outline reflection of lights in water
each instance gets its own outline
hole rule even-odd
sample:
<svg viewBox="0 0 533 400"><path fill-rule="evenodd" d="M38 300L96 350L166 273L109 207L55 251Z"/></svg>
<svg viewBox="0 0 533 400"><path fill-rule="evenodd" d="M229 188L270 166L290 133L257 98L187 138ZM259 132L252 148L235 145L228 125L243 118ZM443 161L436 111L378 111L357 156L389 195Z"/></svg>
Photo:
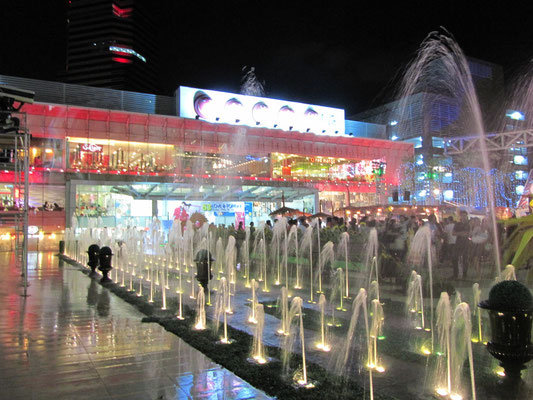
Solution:
<svg viewBox="0 0 533 400"><path fill-rule="evenodd" d="M329 352L331 350L331 346L327 344L323 343L318 343L317 342L316 347L322 351L327 352Z"/></svg>
<svg viewBox="0 0 533 400"><path fill-rule="evenodd" d="M445 388L436 388L436 392L439 396L443 396L444 397L448 395L448 390Z"/></svg>
<svg viewBox="0 0 533 400"><path fill-rule="evenodd" d="M503 377L505 377L506 376L504 371L503 368L498 368L494 371L498 376Z"/></svg>
<svg viewBox="0 0 533 400"><path fill-rule="evenodd" d="M455 393L451 393L453 394L450 394L450 399L453 400L461 400L464 398L459 394Z"/></svg>
<svg viewBox="0 0 533 400"><path fill-rule="evenodd" d="M426 328L424 329L426 332L430 332L432 330L430 328Z"/></svg>
<svg viewBox="0 0 533 400"><path fill-rule="evenodd" d="M479 343L479 340L477 338L473 338L471 339L472 343Z"/></svg>
<svg viewBox="0 0 533 400"><path fill-rule="evenodd" d="M422 354L426 355L430 355L431 353L431 351L425 347L422 347L421 350Z"/></svg>
<svg viewBox="0 0 533 400"><path fill-rule="evenodd" d="M248 320L248 322L253 324L257 324L257 319L253 317L249 317Z"/></svg>

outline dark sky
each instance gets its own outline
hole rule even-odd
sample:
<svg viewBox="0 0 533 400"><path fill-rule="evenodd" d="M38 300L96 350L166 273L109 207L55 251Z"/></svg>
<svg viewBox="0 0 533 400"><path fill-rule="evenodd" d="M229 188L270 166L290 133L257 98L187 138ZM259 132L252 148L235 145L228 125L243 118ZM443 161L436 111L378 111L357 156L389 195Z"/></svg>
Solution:
<svg viewBox="0 0 533 400"><path fill-rule="evenodd" d="M453 34L466 55L503 65L507 81L533 58L533 26L530 9L531 1L401 1L391 5L384 2L336 1L213 1L150 0L154 16L158 18L161 59L160 85L162 94L170 94L180 85L239 92L243 66L255 66L258 78L265 82L267 96L328 106L344 108L349 115L379 104L390 98L403 68L414 56L423 39L431 32L443 26ZM57 80L65 62L65 13L67 0L30 1L20 0L2 0L3 21L0 25L0 74Z"/></svg>

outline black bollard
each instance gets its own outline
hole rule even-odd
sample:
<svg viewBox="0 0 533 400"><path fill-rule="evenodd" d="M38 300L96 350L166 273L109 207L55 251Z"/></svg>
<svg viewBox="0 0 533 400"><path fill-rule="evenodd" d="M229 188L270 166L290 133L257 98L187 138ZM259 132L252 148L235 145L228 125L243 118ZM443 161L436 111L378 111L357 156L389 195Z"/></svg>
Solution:
<svg viewBox="0 0 533 400"><path fill-rule="evenodd" d="M99 281L102 283L106 282L110 282L111 280L108 275L112 268L111 263L112 258L113 254L111 248L105 246L100 249L99 258L99 268L103 275L102 279Z"/></svg>
<svg viewBox="0 0 533 400"><path fill-rule="evenodd" d="M90 245L87 252L88 254L89 259L88 264L91 269L91 273L90 274L91 276L95 274L96 274L96 268L98 267L99 263L99 256L100 248L97 244L94 244Z"/></svg>

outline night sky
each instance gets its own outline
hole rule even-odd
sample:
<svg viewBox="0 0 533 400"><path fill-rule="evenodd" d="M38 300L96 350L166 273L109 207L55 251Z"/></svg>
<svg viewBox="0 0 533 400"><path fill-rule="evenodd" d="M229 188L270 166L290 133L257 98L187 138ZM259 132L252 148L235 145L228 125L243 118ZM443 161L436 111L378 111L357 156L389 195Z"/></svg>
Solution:
<svg viewBox="0 0 533 400"><path fill-rule="evenodd" d="M158 20L161 61L160 82L161 94L171 95L179 85L239 92L243 66L254 66L259 79L265 82L266 96L329 106L344 108L348 116L390 100L405 65L414 57L419 46L428 34L442 26L452 33L466 55L503 65L507 83L533 59L533 26L529 9L530 1L403 1L391 6L383 2L375 2L371 5L361 1L340 2L296 1L161 1L152 0L153 14ZM66 40L66 1L54 0L42 1L2 0L0 74L51 80L59 80L65 64Z"/></svg>

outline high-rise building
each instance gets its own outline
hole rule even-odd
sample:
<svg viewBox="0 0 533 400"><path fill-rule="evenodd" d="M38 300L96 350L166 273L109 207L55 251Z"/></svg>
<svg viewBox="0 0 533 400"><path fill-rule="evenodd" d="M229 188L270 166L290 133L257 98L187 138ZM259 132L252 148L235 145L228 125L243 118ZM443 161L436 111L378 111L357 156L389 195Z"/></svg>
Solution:
<svg viewBox="0 0 533 400"><path fill-rule="evenodd" d="M157 73L158 65L155 36L157 31L153 17L139 0L70 0L68 5L67 28L66 81L74 84L153 93L157 92Z"/></svg>

